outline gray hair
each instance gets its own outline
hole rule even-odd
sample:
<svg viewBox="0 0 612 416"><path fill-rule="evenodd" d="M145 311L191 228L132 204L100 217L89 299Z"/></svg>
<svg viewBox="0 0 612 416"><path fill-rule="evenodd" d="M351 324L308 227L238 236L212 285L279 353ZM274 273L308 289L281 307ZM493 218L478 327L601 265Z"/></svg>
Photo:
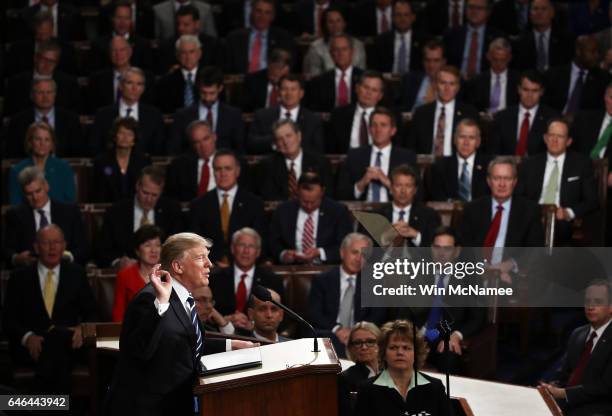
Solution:
<svg viewBox="0 0 612 416"><path fill-rule="evenodd" d="M244 227L234 232L232 235L231 244L235 244L238 239L242 234L247 235L254 238L259 249L260 247L261 249L261 237L258 232L254 229L250 227Z"/></svg>
<svg viewBox="0 0 612 416"><path fill-rule="evenodd" d="M275 134L277 130L286 125L291 127L293 131L297 134L301 132L301 130L298 124L292 120L288 118L283 118L276 121L272 124L272 132Z"/></svg>
<svg viewBox="0 0 612 416"><path fill-rule="evenodd" d="M376 337L377 341L380 337L382 332L381 331L376 324L366 321L361 321L354 324L350 331L348 340L349 346L351 341L352 337L356 331L360 330L364 330L369 332ZM355 358L351 356L350 347L346 349L347 358L355 362Z"/></svg>
<svg viewBox="0 0 612 416"><path fill-rule="evenodd" d="M35 166L31 166L26 168L25 168L19 173L17 178L20 185L23 188L27 186L36 181L46 182L45 176L43 171L39 167Z"/></svg>
<svg viewBox="0 0 612 416"><path fill-rule="evenodd" d="M44 82L48 82L51 83L54 92L57 92L57 85L54 79L50 77L42 76L35 76L32 81L31 84L31 92L33 93L37 85Z"/></svg>
<svg viewBox="0 0 612 416"><path fill-rule="evenodd" d="M341 249L346 249L353 241L360 240L366 241L368 244L368 248L369 248L373 247L373 243L371 239L371 238L364 234L356 232L354 232L347 234L343 239L341 245Z"/></svg>
<svg viewBox="0 0 612 416"><path fill-rule="evenodd" d="M518 177L517 176L517 166L515 158L512 156L498 156L489 162L487 169L487 175L490 176L493 169L496 165L506 164L511 166L514 178Z"/></svg>
<svg viewBox="0 0 612 416"><path fill-rule="evenodd" d="M137 67L133 66L131 66L127 68L121 73L121 82L123 82L128 74L133 73L139 75L146 83L146 77L145 72L141 69Z"/></svg>
<svg viewBox="0 0 612 416"><path fill-rule="evenodd" d="M506 39L502 37L497 37L499 38L494 39L489 45L488 51L492 51L498 49L500 49L506 51L510 53L512 52L512 48L510 42Z"/></svg>
<svg viewBox="0 0 612 416"><path fill-rule="evenodd" d="M194 35L182 35L176 40L175 45L175 49L177 52L183 42L184 43L192 43L196 44L197 47L201 49L201 43L198 37Z"/></svg>
<svg viewBox="0 0 612 416"><path fill-rule="evenodd" d="M201 120L197 119L189 123L185 129L185 136L190 139L192 134L193 130L198 127L205 127L209 129L213 134L214 132L212 128L212 126L205 120Z"/></svg>

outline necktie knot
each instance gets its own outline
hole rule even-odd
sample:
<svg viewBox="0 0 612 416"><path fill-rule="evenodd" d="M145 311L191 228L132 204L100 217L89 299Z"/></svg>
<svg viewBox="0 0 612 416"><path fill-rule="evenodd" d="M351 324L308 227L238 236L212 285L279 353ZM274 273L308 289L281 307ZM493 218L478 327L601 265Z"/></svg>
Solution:
<svg viewBox="0 0 612 416"><path fill-rule="evenodd" d="M405 214L407 213L403 210L400 210L399 215L399 220L402 221L405 219Z"/></svg>
<svg viewBox="0 0 612 416"><path fill-rule="evenodd" d="M187 78L188 82L190 82L191 83L193 79L193 76L191 72L188 72L187 74Z"/></svg>
<svg viewBox="0 0 612 416"><path fill-rule="evenodd" d="M579 73L579 80L582 81L584 77L585 73L585 71L584 70L580 70Z"/></svg>
<svg viewBox="0 0 612 416"><path fill-rule="evenodd" d="M246 281L244 280L249 276L245 273L241 274L240 278L242 282Z"/></svg>
<svg viewBox="0 0 612 416"><path fill-rule="evenodd" d="M288 110L285 114L285 118L289 120L293 119L291 118L291 114Z"/></svg>
<svg viewBox="0 0 612 416"><path fill-rule="evenodd" d="M528 111L526 111L524 115L524 118L528 120L530 119L530 112Z"/></svg>
<svg viewBox="0 0 612 416"><path fill-rule="evenodd" d="M229 194L227 193L223 193L223 197L224 201L227 201L229 196Z"/></svg>
<svg viewBox="0 0 612 416"><path fill-rule="evenodd" d="M349 287L350 287L354 286L355 276L351 275L352 276L348 276L347 282Z"/></svg>
<svg viewBox="0 0 612 416"><path fill-rule="evenodd" d="M501 213L502 211L503 213L504 207L500 204L498 204L496 208L496 211Z"/></svg>
<svg viewBox="0 0 612 416"><path fill-rule="evenodd" d="M194 299L191 294L187 297L187 303L189 304L190 308L193 308L194 304Z"/></svg>
<svg viewBox="0 0 612 416"><path fill-rule="evenodd" d="M441 105L441 107L440 111L441 115L444 115L445 113L445 106L443 105Z"/></svg>

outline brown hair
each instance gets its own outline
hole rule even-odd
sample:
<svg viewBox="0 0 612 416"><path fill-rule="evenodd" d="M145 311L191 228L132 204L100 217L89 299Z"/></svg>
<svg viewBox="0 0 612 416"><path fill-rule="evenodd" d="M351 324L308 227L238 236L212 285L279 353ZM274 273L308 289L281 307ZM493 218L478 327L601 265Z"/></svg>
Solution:
<svg viewBox="0 0 612 416"><path fill-rule="evenodd" d="M109 132L108 147L110 149L114 149L117 135L120 128L124 128L131 131L134 135L134 146L138 141L139 137L138 130L138 122L132 117L119 118L121 117L115 119L113 123Z"/></svg>
<svg viewBox="0 0 612 416"><path fill-rule="evenodd" d="M56 142L56 136L53 128L48 124L41 121L32 123L28 128L26 132L24 143L24 147L26 154L31 154L32 148L32 142L34 138L34 135L37 130L43 130L48 132L52 140L53 145L52 152L56 151L55 150Z"/></svg>
<svg viewBox="0 0 612 416"><path fill-rule="evenodd" d="M167 239L162 246L160 258L161 268L162 270L171 271L171 266L173 261L182 259L186 251L201 246L208 248L212 247L212 242L208 239L204 238L197 234L188 232L184 232L182 233L174 234Z"/></svg>
<svg viewBox="0 0 612 416"><path fill-rule="evenodd" d="M404 320L397 320L388 322L382 326L378 344L380 361L386 367L385 355L392 336L396 335L397 336L413 345L415 353L415 360L417 369L422 367L429 352L429 348L422 335L418 331L416 335L416 343L414 339L413 325L410 321Z"/></svg>

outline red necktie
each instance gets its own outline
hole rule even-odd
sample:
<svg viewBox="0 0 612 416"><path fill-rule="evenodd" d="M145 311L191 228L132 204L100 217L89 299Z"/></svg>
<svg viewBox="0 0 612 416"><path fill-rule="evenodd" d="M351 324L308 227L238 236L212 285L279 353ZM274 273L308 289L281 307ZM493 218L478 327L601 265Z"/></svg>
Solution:
<svg viewBox="0 0 612 416"><path fill-rule="evenodd" d="M247 274L243 273L240 277L240 281L237 288L236 295L236 310L242 312L246 306L247 294L245 279L247 278Z"/></svg>
<svg viewBox="0 0 612 416"><path fill-rule="evenodd" d="M478 46L478 33L476 30L472 30L471 34L471 38L470 42L468 59L467 72L466 74L468 79L473 77L476 74L477 70Z"/></svg>
<svg viewBox="0 0 612 416"><path fill-rule="evenodd" d="M309 249L315 247L314 240L314 222L311 214L309 214L307 219L304 224L303 230L302 243L302 252L306 252Z"/></svg>
<svg viewBox="0 0 612 416"><path fill-rule="evenodd" d="M527 111L524 116L524 118L521 124L518 143L517 142L515 154L518 156L524 156L527 152L527 146L529 131L529 124L530 113Z"/></svg>
<svg viewBox="0 0 612 416"><path fill-rule="evenodd" d="M594 340L597 336L596 332L592 332L588 340L585 345L575 369L572 372L569 378L567 383L567 387L570 387L581 384L582 380L583 373L589 361L591 355L591 351L593 347Z"/></svg>
<svg viewBox="0 0 612 416"><path fill-rule="evenodd" d="M213 120L212 106L210 106L206 105L207 110L206 121L210 126L212 131L214 131Z"/></svg>
<svg viewBox="0 0 612 416"><path fill-rule="evenodd" d="M337 99L337 107L343 106L348 104L348 86L346 82L346 75L345 71L342 71L341 76L341 78L338 84Z"/></svg>
<svg viewBox="0 0 612 416"><path fill-rule="evenodd" d="M362 113L360 124L359 139L359 146L361 147L366 146L369 144L369 140L368 129L366 118L366 114L365 109Z"/></svg>
<svg viewBox="0 0 612 416"><path fill-rule="evenodd" d="M384 33L388 31L389 31L389 22L387 18L387 16L385 12L382 12L381 15L381 32L379 33Z"/></svg>
<svg viewBox="0 0 612 416"><path fill-rule="evenodd" d="M269 102L268 107L273 107L277 105L278 103L278 87L275 85L273 85L269 96Z"/></svg>
<svg viewBox="0 0 612 416"><path fill-rule="evenodd" d="M209 181L210 175L208 163L208 159L205 159L201 170L199 186L198 187L198 196L200 196L206 193L208 188Z"/></svg>
<svg viewBox="0 0 612 416"><path fill-rule="evenodd" d="M498 236L501 223L503 209L503 205L497 205L497 210L495 215L491 223L487 232L483 245L484 248L488 248L488 250L484 250L485 252L485 256L489 261L491 258L492 248L494 247Z"/></svg>
<svg viewBox="0 0 612 416"><path fill-rule="evenodd" d="M249 67L249 72L257 72L260 68L260 57L262 46L262 36L260 32L257 32L252 46Z"/></svg>
<svg viewBox="0 0 612 416"><path fill-rule="evenodd" d="M295 165L293 161L292 161L290 165L290 167L288 175L288 195L289 199L295 199L297 196L297 178L295 170Z"/></svg>

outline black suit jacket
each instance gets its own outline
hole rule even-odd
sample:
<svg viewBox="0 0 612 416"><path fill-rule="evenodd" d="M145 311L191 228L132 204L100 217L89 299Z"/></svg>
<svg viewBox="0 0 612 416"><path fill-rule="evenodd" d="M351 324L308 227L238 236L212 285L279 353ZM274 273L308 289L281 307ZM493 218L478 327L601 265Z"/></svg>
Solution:
<svg viewBox="0 0 612 416"><path fill-rule="evenodd" d="M466 40L468 29L467 24L459 27L447 30L444 36L443 40L445 47L445 54L447 63L461 69L463 60L465 49L470 47L470 40ZM489 63L486 57L489 45L494 39L503 36L503 34L487 23L484 33L484 40L480 46L480 51L478 52L480 56L480 65L479 72L481 73L489 69Z"/></svg>
<svg viewBox="0 0 612 416"><path fill-rule="evenodd" d="M516 152L516 146L518 142L519 132L519 123L518 119L519 109L518 105L505 109L495 114L491 135L487 147L487 153L495 155L514 155ZM549 119L559 115L556 111L540 103L536 114L531 116L531 126L529 130L527 152L529 154L535 154L546 151L546 147L543 139L543 135L546 131L546 125Z"/></svg>
<svg viewBox="0 0 612 416"><path fill-rule="evenodd" d="M263 109L266 105L268 93L268 82L269 84L267 69L263 69L256 72L246 74L244 78L244 86L243 84L244 92L241 107L244 112L253 112L259 109Z"/></svg>
<svg viewBox="0 0 612 416"><path fill-rule="evenodd" d="M178 110L185 107L185 102L184 98L186 82L180 67L176 69L160 78L157 83L155 89L155 102L157 107L162 113L167 114L174 113ZM199 94L196 86L195 85L195 79L193 79L193 85L192 92L194 102L197 102Z"/></svg>
<svg viewBox="0 0 612 416"><path fill-rule="evenodd" d="M164 188L164 195L180 201L190 201L196 197L199 183L198 164L198 155L192 152L175 157L166 170L170 174L166 176L166 182Z"/></svg>
<svg viewBox="0 0 612 416"><path fill-rule="evenodd" d="M410 127L409 142L408 147L412 149L418 154L433 154L433 139L436 127L434 124L437 101L434 102L420 106L413 112L413 116ZM478 112L470 105L455 100L455 106L453 120L453 131L460 120L467 118L478 120Z"/></svg>
<svg viewBox="0 0 612 416"><path fill-rule="evenodd" d="M244 148L244 125L240 110L222 102L219 102L219 109L217 121L213 127L217 136L216 148L230 148L238 153L242 153ZM176 155L186 151L191 147L185 135L185 130L189 123L195 120L199 119L199 101L191 106L180 110L175 113L174 122L171 137L167 144L166 149L167 154L172 155Z"/></svg>
<svg viewBox="0 0 612 416"><path fill-rule="evenodd" d="M295 3L294 10L296 27L294 29L295 34L299 36L303 33L307 33L312 35L316 34L316 28L314 24L315 0L299 0ZM329 4L335 8L339 8L346 12L346 5L344 0L330 0Z"/></svg>
<svg viewBox="0 0 612 416"><path fill-rule="evenodd" d="M579 112L576 115L572 124L570 136L573 138L572 149L589 156L596 144L599 138L599 133L603 123L606 112L604 108L597 110L590 110ZM612 141L609 141L605 152L604 157L610 158L612 146Z"/></svg>
<svg viewBox="0 0 612 416"><path fill-rule="evenodd" d="M576 218L580 218L598 208L598 199L596 185L594 178L591 160L585 155L569 150L566 154L561 176L560 199L560 207L570 208L574 211ZM547 157L547 153L541 153L530 157L520 165L519 181L516 190L516 194L536 202L540 200L542 193Z"/></svg>
<svg viewBox="0 0 612 416"><path fill-rule="evenodd" d="M7 335L13 356L23 356L28 353L22 345L21 340L26 333L31 331L40 336L45 336L49 331L51 326L64 329L75 326L83 322L95 322L98 313L96 302L89 285L85 271L82 267L63 260L60 265L58 284L52 313L49 317L45 306L38 273L38 262L32 265L22 269L15 270L9 280L5 300L3 319L4 330Z"/></svg>
<svg viewBox="0 0 612 416"><path fill-rule="evenodd" d="M273 123L281 118L280 109L280 105L268 108L263 108L255 112L255 118L251 126L246 145L247 152L250 154L267 154L272 152L272 146L274 139L272 128ZM310 151L321 154L325 152L323 140L323 130L321 117L305 108L301 105L297 117L297 122L301 130L302 139L301 144L304 149Z"/></svg>
<svg viewBox="0 0 612 416"><path fill-rule="evenodd" d="M439 214L434 209L418 203L413 203L410 209L409 225L421 233L421 240L420 247L427 247L431 245L435 229L440 225L441 221ZM378 212L386 218L392 223L393 221L393 208L390 202ZM407 245L410 246L415 246L410 240L406 239Z"/></svg>
<svg viewBox="0 0 612 416"><path fill-rule="evenodd" d="M91 74L89 78L89 84L87 89L88 93L88 111L93 114L102 107L109 106L115 104L117 99L117 94L114 88L114 72L112 68L105 68ZM140 100L148 103L152 101L151 99L153 87L154 78L151 73L145 72L146 76L145 87L145 91Z"/></svg>
<svg viewBox="0 0 612 416"><path fill-rule="evenodd" d="M135 148L144 153L148 153L152 155L164 155L163 151L165 142L164 125L162 114L154 107L141 101L138 105L138 115L139 137ZM92 154L98 154L102 152L108 140L108 133L114 121L119 115L119 104L115 104L101 108L96 113L93 128L93 134L91 139L92 149Z"/></svg>
<svg viewBox="0 0 612 416"><path fill-rule="evenodd" d="M519 196L513 196L510 210L505 242L505 247L538 247L544 244L544 234L542 226L541 211L538 204ZM491 196L484 196L465 205L460 232L462 245L466 247L482 247L492 219L492 201Z"/></svg>
<svg viewBox="0 0 612 416"><path fill-rule="evenodd" d="M396 31L392 30L376 36L374 43L367 55L368 61L368 68L372 68L382 72L393 72L394 66L394 43ZM417 30L412 30L411 39L410 49L410 61L409 71L422 70L422 48L429 37Z"/></svg>
<svg viewBox="0 0 612 416"><path fill-rule="evenodd" d="M135 28L136 33L141 36L148 39L154 39L154 13L150 0L135 0L134 2L136 7ZM113 2L100 8L98 23L98 33L103 34L108 34L112 32L111 22L110 24L114 6Z"/></svg>
<svg viewBox="0 0 612 416"><path fill-rule="evenodd" d="M168 309L163 316L159 315L154 303L156 295L152 285L146 285L129 304L124 317L120 340L120 353L108 397L109 414L137 414L164 415L189 414L193 413L193 388L199 366L195 359L194 351L196 343L196 334L184 306L173 289ZM203 328L200 326L203 336L203 353L208 354L225 351L225 340L205 339Z"/></svg>
<svg viewBox="0 0 612 416"><path fill-rule="evenodd" d="M543 101L558 111L563 111L569 97L568 91L570 87L571 79L571 64L549 69L546 74L546 87ZM609 74L597 68L589 70L584 81L583 88L579 105L579 110L593 110L601 108L603 104L602 98L604 94L610 79Z"/></svg>
<svg viewBox="0 0 612 416"><path fill-rule="evenodd" d="M307 90L307 106L314 111L329 112L335 108L336 104L335 69L332 69L312 79L308 85ZM351 103L356 102L355 86L363 71L362 69L353 66L351 80L351 85L349 86Z"/></svg>
<svg viewBox="0 0 612 416"><path fill-rule="evenodd" d="M32 71L33 67L33 59L35 52L35 42L32 37L16 41L10 44L6 56L6 66L5 76L11 76L24 71ZM77 65L75 49L70 42L63 41L59 39L55 39L59 44L61 48L61 54L57 69L65 73L73 75L77 75Z"/></svg>
<svg viewBox="0 0 612 416"><path fill-rule="evenodd" d="M126 198L130 198L134 196L135 185L140 174L143 168L151 164L151 159L149 155L136 151L131 151L126 173L122 176L115 154L114 150L110 150L97 156L93 162L93 187L91 188L91 201L112 203Z"/></svg>
<svg viewBox="0 0 612 416"><path fill-rule="evenodd" d="M407 112L412 111L418 96L421 85L425 78L425 73L420 71L411 71L402 76L399 92L396 97L396 101L401 111L405 111Z"/></svg>
<svg viewBox="0 0 612 416"><path fill-rule="evenodd" d="M73 254L75 262L83 265L87 262L89 253L87 241L85 235L85 229L79 208L76 204L69 204L51 200L51 217L49 221L57 225L62 229L66 243L66 249ZM27 249L34 253L33 244L36 234L36 225L33 211L29 205L23 204L12 208L6 212L5 223L6 229L4 253L7 264L11 264L11 257Z"/></svg>
<svg viewBox="0 0 612 416"><path fill-rule="evenodd" d="M129 252L131 240L134 230L134 198L129 198L117 202L106 210L100 235L96 248L98 266L103 267L110 265L112 261L123 256L133 257L133 253ZM165 235L168 236L178 232L184 231L180 204L176 201L162 196L158 201L154 209L154 218L155 224L163 230Z"/></svg>
<svg viewBox="0 0 612 416"><path fill-rule="evenodd" d="M214 66L223 67L224 51L225 45L222 39L219 39L203 33L198 34L201 45L202 55L199 62L199 67ZM165 74L175 65L179 65L176 56L176 50L175 45L177 38L162 41L157 54L158 61L156 65L157 72L161 74Z"/></svg>
<svg viewBox="0 0 612 416"><path fill-rule="evenodd" d="M492 75L491 71L483 71L482 73L470 80L466 86L467 93L464 96L468 103L470 104L480 112L488 111L490 106L491 86L491 81ZM518 104L518 84L519 74L514 70L508 68L505 93L506 95L506 108Z"/></svg>
<svg viewBox="0 0 612 416"><path fill-rule="evenodd" d="M457 155L440 158L436 160L429 171L426 177L427 200L440 201L455 200L459 200L459 169ZM471 180L471 193L472 199L476 199L482 196L488 195L490 191L486 181L488 164L492 157L477 151L476 155Z"/></svg>
<svg viewBox="0 0 612 416"><path fill-rule="evenodd" d="M225 69L227 73L247 73L249 68L249 39L250 29L242 28L233 31L228 34L226 38L225 59ZM295 64L296 45L291 35L283 29L276 27L271 27L268 32L267 43L267 48L268 52L276 48L284 49L291 53Z"/></svg>
<svg viewBox="0 0 612 416"><path fill-rule="evenodd" d="M354 191L354 185L365 175L366 171L370 164L372 150L372 146L367 146L350 149L338 175L337 194L338 199L343 200L355 200ZM411 150L392 145L389 164L389 173L398 165L407 163L416 167L416 154ZM365 200L369 187L361 195L360 200ZM382 187L381 192L385 192L386 188Z"/></svg>
<svg viewBox="0 0 612 416"><path fill-rule="evenodd" d="M549 68L570 63L574 54L574 37L570 33L558 28L557 26L553 25L550 34L548 57ZM521 71L537 67L537 54L536 43L533 30L530 27L523 32L513 46L513 55L512 66Z"/></svg>
<svg viewBox="0 0 612 416"><path fill-rule="evenodd" d="M221 223L220 205L216 188L208 192L204 195L192 201L190 205L189 222L189 230L211 239L214 243L209 256L214 263L226 256L231 259L230 247L231 237L234 232L244 227L250 227L256 230L265 242L266 233L263 200L239 186L232 204L229 225L229 241L224 240Z"/></svg>
<svg viewBox="0 0 612 416"><path fill-rule="evenodd" d="M76 113L63 109L59 107L55 107L55 127L56 143L55 152L58 157L77 157L86 155L88 150L87 145L83 137L79 117ZM10 118L7 130L7 135L5 143L5 156L12 158L22 158L27 156L25 152L24 143L27 130L31 124L35 121L35 112L33 108L30 108L14 115Z"/></svg>
<svg viewBox="0 0 612 416"><path fill-rule="evenodd" d="M608 325L592 351L591 356L584 371L581 384L566 388L567 401L560 401L560 405L564 408L565 414L579 416L611 414L612 410L612 392L607 381L612 378L612 325ZM562 361L562 365L558 375L560 383L567 383L572 372L577 366L589 333L590 325L585 325L575 329L570 336L566 353Z"/></svg>
<svg viewBox="0 0 612 416"><path fill-rule="evenodd" d="M288 199L288 173L285 156L278 152L274 152L261 162L258 173L259 193L264 200L284 200ZM303 150L302 157L302 172L309 171L316 171L321 177L328 194L333 194L331 167L327 159L317 154Z"/></svg>
<svg viewBox="0 0 612 416"><path fill-rule="evenodd" d="M132 65L142 69L151 71L153 68L153 53L150 45L150 41L136 34L131 33L128 41L132 48L132 55L130 61ZM92 44L92 49L89 64L91 69L98 69L112 66L109 55L110 43L113 38L111 34L97 38Z"/></svg>
<svg viewBox="0 0 612 416"><path fill-rule="evenodd" d="M423 18L421 24L426 25L427 30L433 35L440 36L449 28L450 18L448 11L449 11L449 0L434 0L426 2L427 4L423 11ZM459 12L464 15L465 7L465 2L463 8L463 10Z"/></svg>
<svg viewBox="0 0 612 416"><path fill-rule="evenodd" d="M519 26L519 11L517 7L518 0L501 0L493 4L489 22L490 25L500 30L509 36L518 36L522 30ZM526 19L527 26L529 26L529 10L527 10ZM527 9L529 8L527 4Z"/></svg>
<svg viewBox="0 0 612 416"><path fill-rule="evenodd" d="M376 4L374 0L362 0L354 2L352 10L349 16L349 31L363 37L374 37L378 35L377 26ZM389 27L392 28L392 20L389 20Z"/></svg>
<svg viewBox="0 0 612 416"><path fill-rule="evenodd" d="M216 270L210 277L210 288L213 293L215 301L215 308L223 315L233 314L236 310L236 298L234 282L234 265ZM284 290L282 278L265 268L255 266L253 281L253 286L260 285L266 288L276 291L281 297L281 302L284 295ZM246 314L247 306L245 303L245 308L240 311ZM247 301L251 294L247 293Z"/></svg>
<svg viewBox="0 0 612 416"><path fill-rule="evenodd" d="M316 247L325 249L327 264L336 264L340 261L339 250L340 244L345 235L352 231L352 225L347 208L325 196L319 209L319 214L316 239ZM273 214L270 226L269 239L270 253L275 261L279 262L281 251L289 249L295 249L296 224L300 207L297 199L280 204Z"/></svg>
<svg viewBox="0 0 612 416"><path fill-rule="evenodd" d="M82 22L83 22L80 12L73 4L62 0L58 5L57 22L58 38L65 41L74 41L83 39L84 31ZM31 28L35 17L41 10L41 5L37 4L29 7L23 11L23 15L25 27Z"/></svg>

